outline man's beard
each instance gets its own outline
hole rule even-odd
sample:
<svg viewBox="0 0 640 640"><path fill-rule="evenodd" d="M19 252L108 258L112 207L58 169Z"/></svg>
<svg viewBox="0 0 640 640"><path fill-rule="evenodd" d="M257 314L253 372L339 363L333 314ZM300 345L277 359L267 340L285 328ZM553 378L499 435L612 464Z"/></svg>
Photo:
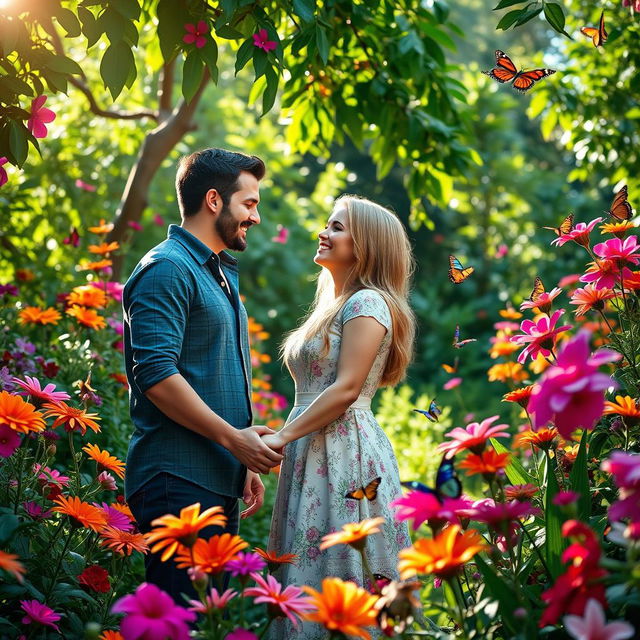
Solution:
<svg viewBox="0 0 640 640"><path fill-rule="evenodd" d="M249 227L253 223L247 222L240 224L236 221L226 203L215 221L215 229L221 239L227 248L236 251L244 251L247 246L246 239L240 235L240 229Z"/></svg>

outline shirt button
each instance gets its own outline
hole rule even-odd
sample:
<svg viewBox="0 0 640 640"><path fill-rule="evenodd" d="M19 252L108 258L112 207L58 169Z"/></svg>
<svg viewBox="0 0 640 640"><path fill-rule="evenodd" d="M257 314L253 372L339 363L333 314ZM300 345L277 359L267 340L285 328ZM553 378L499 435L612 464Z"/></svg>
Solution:
<svg viewBox="0 0 640 640"><path fill-rule="evenodd" d="M219 284L223 287L226 285L224 284L226 283L222 282Z"/></svg>

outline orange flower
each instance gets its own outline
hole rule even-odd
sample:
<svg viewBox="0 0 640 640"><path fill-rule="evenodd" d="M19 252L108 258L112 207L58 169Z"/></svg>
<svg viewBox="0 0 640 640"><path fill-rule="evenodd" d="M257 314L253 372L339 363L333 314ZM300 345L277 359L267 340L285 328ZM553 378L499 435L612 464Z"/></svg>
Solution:
<svg viewBox="0 0 640 640"><path fill-rule="evenodd" d="M17 280L24 282L29 282L34 280L36 276L34 272L29 269L16 269L15 274Z"/></svg>
<svg viewBox="0 0 640 640"><path fill-rule="evenodd" d="M607 223L600 225L601 234L610 233L619 238L624 238L626 232L635 227L634 223L628 220L617 222Z"/></svg>
<svg viewBox="0 0 640 640"><path fill-rule="evenodd" d="M125 464L116 457L111 455L107 450L101 451L97 445L93 444L88 444L81 449L86 452L97 464L100 470L106 469L107 470L112 471L122 479L124 479L125 471Z"/></svg>
<svg viewBox="0 0 640 640"><path fill-rule="evenodd" d="M528 444L536 446L541 449L548 450L551 446L558 435L557 431L554 426L549 428L545 427L537 431L529 430L519 433L515 439L514 445L519 446L523 444Z"/></svg>
<svg viewBox="0 0 640 640"><path fill-rule="evenodd" d="M114 551L122 556L129 555L134 551L143 553L147 553L149 549L143 533L133 533L107 526L100 533L101 540L100 544Z"/></svg>
<svg viewBox="0 0 640 640"><path fill-rule="evenodd" d="M512 380L515 382L520 382L527 379L528 375L520 363L507 362L493 365L487 372L489 381L498 381L505 382Z"/></svg>
<svg viewBox="0 0 640 640"><path fill-rule="evenodd" d="M523 314L514 309L511 305L508 305L506 309L497 311L500 316L506 319L511 319L516 320L522 317Z"/></svg>
<svg viewBox="0 0 640 640"><path fill-rule="evenodd" d="M536 485L529 483L525 484L504 486L504 491L505 497L509 500L527 501L534 497L538 493L539 489Z"/></svg>
<svg viewBox="0 0 640 640"><path fill-rule="evenodd" d="M70 517L73 525L77 527L82 527L89 528L97 532L104 528L107 520L106 516L102 510L88 503L84 502L78 497L67 497L61 494L53 501L59 506L53 507L52 511L61 513Z"/></svg>
<svg viewBox="0 0 640 640"><path fill-rule="evenodd" d="M107 234L112 231L114 227L113 223L106 223L104 219L101 219L98 226L89 227L88 230L89 232L101 235Z"/></svg>
<svg viewBox="0 0 640 640"><path fill-rule="evenodd" d="M640 409L637 400L629 396L616 395L616 402L606 401L605 404L604 414L615 414L623 416L627 425L632 426L636 424L640 421Z"/></svg>
<svg viewBox="0 0 640 640"><path fill-rule="evenodd" d="M541 373L548 368L552 364L539 352L535 359L529 364L529 368L531 372L537 375Z"/></svg>
<svg viewBox="0 0 640 640"><path fill-rule="evenodd" d="M94 270L99 271L112 266L112 261L108 259L103 259L105 260L89 262L85 262L79 265L81 270Z"/></svg>
<svg viewBox="0 0 640 640"><path fill-rule="evenodd" d="M108 243L104 242L99 245L89 245L88 250L92 253L100 255L105 255L110 253L119 249L120 247L119 243L114 241L115 242Z"/></svg>
<svg viewBox="0 0 640 640"><path fill-rule="evenodd" d="M377 611L374 606L378 598L351 581L344 581L336 577L330 577L322 579L322 591L319 592L308 586L304 586L303 590L311 596L311 604L319 610L317 612L303 614L304 619L322 624L327 630L369 640L371 636L364 627L376 626Z"/></svg>
<svg viewBox="0 0 640 640"><path fill-rule="evenodd" d="M508 466L509 452L497 453L493 448L484 450L481 455L470 454L459 464L459 468L463 468L468 470L468 475L480 474L489 475L493 475Z"/></svg>
<svg viewBox="0 0 640 640"><path fill-rule="evenodd" d="M56 325L62 316L53 306L43 310L39 307L33 306L27 306L18 313L21 324L39 324L41 325L52 324Z"/></svg>
<svg viewBox="0 0 640 640"><path fill-rule="evenodd" d="M101 308L106 306L108 299L106 293L100 288L90 285L82 285L74 288L67 297L67 303L70 305L77 305L86 307Z"/></svg>
<svg viewBox="0 0 640 640"><path fill-rule="evenodd" d="M135 522L135 518L132 513L127 503L123 504L116 502L109 506L119 511L125 515L133 522Z"/></svg>
<svg viewBox="0 0 640 640"><path fill-rule="evenodd" d="M616 293L612 290L607 288L597 289L594 284L590 283L583 288L578 288L571 297L570 304L579 305L575 311L576 317L582 316L591 310L604 311L606 300L616 297Z"/></svg>
<svg viewBox="0 0 640 640"><path fill-rule="evenodd" d="M0 424L5 424L18 433L40 432L45 430L46 425L42 415L38 412L33 404L27 402L21 397L2 391L0 394Z"/></svg>
<svg viewBox="0 0 640 640"><path fill-rule="evenodd" d="M433 539L419 539L410 548L401 550L398 555L400 559L398 566L402 580L420 574L433 574L443 579L449 578L458 574L463 566L467 562L480 551L489 548L478 531L470 529L461 534L461 527L457 525L450 525Z"/></svg>
<svg viewBox="0 0 640 640"><path fill-rule="evenodd" d="M504 395L502 401L512 402L516 402L525 409L527 408L533 389L535 385L528 385L528 386L516 389Z"/></svg>
<svg viewBox="0 0 640 640"><path fill-rule="evenodd" d="M121 384L126 388L128 388L128 382L125 374L123 373L113 373L109 374L109 378L110 377Z"/></svg>
<svg viewBox="0 0 640 640"><path fill-rule="evenodd" d="M283 564L291 564L296 565L295 560L299 557L295 554L284 554L279 556L274 552L269 552L257 547L253 550L267 562L268 569L271 573L279 566Z"/></svg>
<svg viewBox="0 0 640 640"><path fill-rule="evenodd" d="M169 514L153 520L151 524L154 529L146 535L146 540L150 545L156 543L151 549L154 553L164 549L161 559L163 562L170 558L178 549L182 551L184 547L192 547L198 538L199 531L208 526L224 526L228 519L223 513L223 508L219 506L211 507L200 514L200 502L181 509L179 517Z"/></svg>
<svg viewBox="0 0 640 640"><path fill-rule="evenodd" d="M94 309L86 308L78 305L74 305L68 308L66 313L70 316L75 317L79 323L92 329L100 330L106 327L106 323L103 317L98 314Z"/></svg>
<svg viewBox="0 0 640 640"><path fill-rule="evenodd" d="M106 630L101 633L98 640L124 640L124 636L120 632L111 630Z"/></svg>
<svg viewBox="0 0 640 640"><path fill-rule="evenodd" d="M23 575L27 571L19 560L19 556L17 555L0 551L0 569L1 569L10 573L21 583L23 582Z"/></svg>
<svg viewBox="0 0 640 640"><path fill-rule="evenodd" d="M100 432L100 426L96 423L101 419L96 414L88 413L82 409L70 407L64 402L60 401L55 403L45 403L42 407L49 410L43 415L46 417L54 417L56 418L52 426L53 429L63 424L66 432L75 431L80 431L83 436L86 432L87 427L91 428L96 433Z"/></svg>
<svg viewBox="0 0 640 640"><path fill-rule="evenodd" d="M521 346L509 340L509 336L503 332L498 332L490 350L489 353L492 359L504 356L505 357L510 355L521 348Z"/></svg>
<svg viewBox="0 0 640 640"><path fill-rule="evenodd" d="M181 545L175 558L178 568L196 567L204 573L211 574L222 572L229 561L236 557L241 550L249 546L240 536L226 533L219 535L214 535L208 541L201 538L197 539L190 550Z"/></svg>
<svg viewBox="0 0 640 640"><path fill-rule="evenodd" d="M385 518L381 517L363 519L360 523L348 523L342 526L342 530L334 533L327 534L322 538L323 542L319 546L320 550L324 550L337 544L348 544L358 550L364 549L366 542L366 538L371 534L380 532L379 526L385 522Z"/></svg>

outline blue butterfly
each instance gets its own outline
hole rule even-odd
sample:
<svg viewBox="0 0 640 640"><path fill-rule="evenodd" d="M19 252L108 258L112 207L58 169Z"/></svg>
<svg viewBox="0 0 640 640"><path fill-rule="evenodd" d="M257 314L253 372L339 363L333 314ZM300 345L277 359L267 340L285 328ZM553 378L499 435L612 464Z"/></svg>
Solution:
<svg viewBox="0 0 640 640"><path fill-rule="evenodd" d="M462 485L455 471L453 458L448 458L446 453L440 464L436 474L436 480L434 488L429 487L417 481L403 482L401 484L408 488L433 495L442 503L445 498L457 498L461 496L462 492Z"/></svg>
<svg viewBox="0 0 640 640"><path fill-rule="evenodd" d="M453 346L456 348L461 348L467 344L477 341L477 339L472 338L463 340L459 340L460 334L460 328L457 324L454 334Z"/></svg>
<svg viewBox="0 0 640 640"><path fill-rule="evenodd" d="M428 409L429 410L413 409L413 411L423 414L426 417L432 422L437 422L441 413L441 409L437 406L435 397L431 402Z"/></svg>

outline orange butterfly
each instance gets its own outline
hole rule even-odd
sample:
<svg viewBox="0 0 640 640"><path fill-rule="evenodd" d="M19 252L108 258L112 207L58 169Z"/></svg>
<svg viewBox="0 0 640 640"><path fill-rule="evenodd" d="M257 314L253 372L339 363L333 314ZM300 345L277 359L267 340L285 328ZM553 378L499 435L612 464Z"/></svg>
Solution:
<svg viewBox="0 0 640 640"><path fill-rule="evenodd" d="M519 72L510 58L503 51L495 50L496 63L496 67L488 71L482 71L482 73L501 83L513 82L512 87L518 91L524 93L530 89L535 83L544 78L557 72L552 69L535 69L526 71L520 70Z"/></svg>
<svg viewBox="0 0 640 640"><path fill-rule="evenodd" d="M463 267L462 263L453 255L449 255L449 278L451 282L458 284L462 282L474 272L474 267Z"/></svg>
<svg viewBox="0 0 640 640"><path fill-rule="evenodd" d="M628 192L627 187L625 184L617 193L614 198L611 205L610 210L605 212L617 220L622 221L629 220L632 216L633 210L627 199L628 197Z"/></svg>
<svg viewBox="0 0 640 640"><path fill-rule="evenodd" d="M457 372L459 363L459 359L460 358L456 357L453 365L445 364L441 365L444 370L449 374L453 374Z"/></svg>
<svg viewBox="0 0 640 640"><path fill-rule="evenodd" d="M571 214L567 215L559 226L560 227L550 227L544 226L543 229L551 230L555 232L557 236L561 236L569 233L573 230L574 214L570 213Z"/></svg>
<svg viewBox="0 0 640 640"><path fill-rule="evenodd" d="M377 477L364 487L361 487L346 493L345 498L349 499L362 500L365 496L370 501L377 499L377 491L382 479L381 477Z"/></svg>
<svg viewBox="0 0 640 640"><path fill-rule="evenodd" d="M588 37L592 38L593 43L596 48L603 45L607 41L608 35L605 29L604 22L604 11L602 11L600 18L599 24L599 28L591 27L583 27L580 29L581 33Z"/></svg>
<svg viewBox="0 0 640 640"><path fill-rule="evenodd" d="M536 303L545 292L545 288L542 281L540 277L536 277L534 281L534 287L529 298L529 299L532 302Z"/></svg>

